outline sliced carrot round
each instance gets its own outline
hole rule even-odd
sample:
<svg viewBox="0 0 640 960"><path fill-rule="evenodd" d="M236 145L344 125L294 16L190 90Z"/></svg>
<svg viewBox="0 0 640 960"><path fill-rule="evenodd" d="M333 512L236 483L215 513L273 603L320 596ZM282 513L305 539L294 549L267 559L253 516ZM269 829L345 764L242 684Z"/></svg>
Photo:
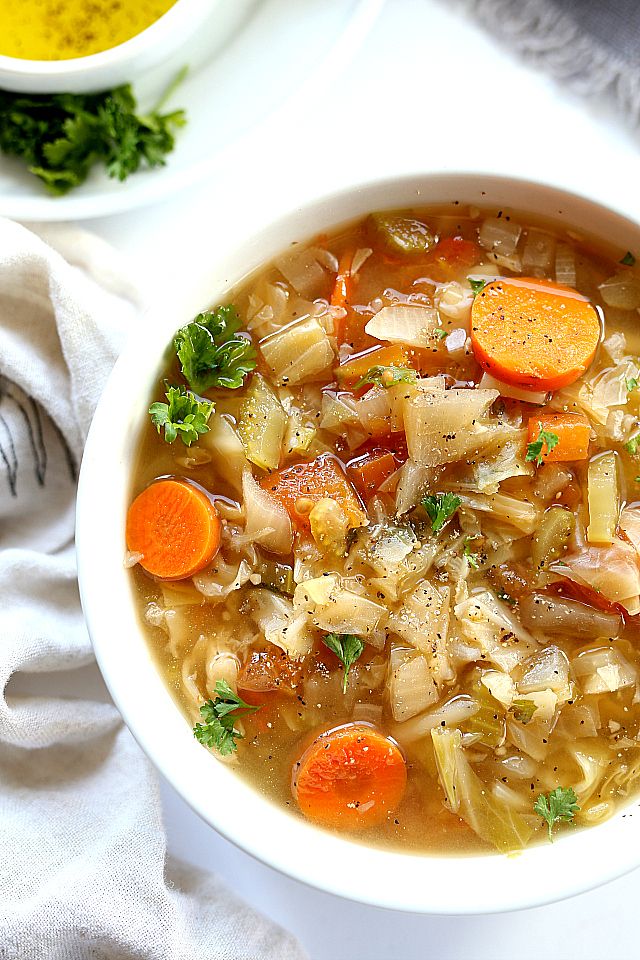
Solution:
<svg viewBox="0 0 640 960"><path fill-rule="evenodd" d="M136 554L141 554L140 564L148 573L161 579L176 580L192 576L210 563L220 546L221 525L215 506L204 492L186 480L168 479L154 482L135 498L128 511L126 527L127 549Z"/></svg>
<svg viewBox="0 0 640 960"><path fill-rule="evenodd" d="M601 334L600 318L593 304L575 290L549 281L533 278L502 278L488 283L474 299L472 310L471 337L474 353L481 366L498 380L522 388L534 390L556 390L573 382L584 373L593 360Z"/></svg>
<svg viewBox="0 0 640 960"><path fill-rule="evenodd" d="M352 723L326 731L317 737L294 766L292 784L292 792L303 814L322 825L349 830L357 830L380 824L395 810L403 796L407 777L405 760L397 744L368 724Z"/></svg>

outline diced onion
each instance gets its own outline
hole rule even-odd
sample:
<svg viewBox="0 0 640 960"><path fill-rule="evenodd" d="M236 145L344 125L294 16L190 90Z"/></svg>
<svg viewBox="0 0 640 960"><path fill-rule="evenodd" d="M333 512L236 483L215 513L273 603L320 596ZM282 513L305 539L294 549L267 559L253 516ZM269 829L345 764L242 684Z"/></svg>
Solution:
<svg viewBox="0 0 640 960"><path fill-rule="evenodd" d="M536 405L544 405L547 401L549 394L543 391L532 391L523 389L503 383L489 374L485 372L481 378L479 386L484 389L493 389L498 390L501 396L510 398Z"/></svg>
<svg viewBox="0 0 640 960"><path fill-rule="evenodd" d="M421 390L418 396L408 399L404 405L404 420L409 454L412 459L427 466L453 462L481 449L484 441L489 439L490 431L478 422L498 396L497 390L465 389L453 389L444 391Z"/></svg>
<svg viewBox="0 0 640 960"><path fill-rule="evenodd" d="M311 247L301 250L295 249L293 253L288 253L276 259L275 264L278 269L298 293L304 296L314 297L322 288L326 275L318 260L319 251Z"/></svg>
<svg viewBox="0 0 640 960"><path fill-rule="evenodd" d="M634 310L640 307L640 278L629 272L617 273L599 286L602 298L607 306L623 310Z"/></svg>
<svg viewBox="0 0 640 960"><path fill-rule="evenodd" d="M438 699L438 692L425 658L419 654L399 648L391 650L390 661L389 700L393 717L396 721L404 721L423 711Z"/></svg>
<svg viewBox="0 0 640 960"><path fill-rule="evenodd" d="M562 243L558 243L556 248L555 263L555 276L556 282L570 287L575 288L577 283L575 255L573 249L568 244Z"/></svg>
<svg viewBox="0 0 640 960"><path fill-rule="evenodd" d="M548 275L554 256L555 240L553 236L542 231L532 228L527 231L522 257L522 267L526 275L544 277Z"/></svg>
<svg viewBox="0 0 640 960"><path fill-rule="evenodd" d="M603 647L596 650L581 653L572 662L573 671L585 695L607 693L634 685L637 680L637 672L631 664L619 651L612 647Z"/></svg>
<svg viewBox="0 0 640 960"><path fill-rule="evenodd" d="M502 257L509 257L515 253L522 230L521 226L505 218L492 217L485 219L480 229L478 239L482 247Z"/></svg>
<svg viewBox="0 0 640 960"><path fill-rule="evenodd" d="M519 603L519 610L522 621L530 630L553 636L570 636L576 639L585 640L617 637L621 630L622 620L620 614L608 613L567 598L543 593L533 593L522 598Z"/></svg>
<svg viewBox="0 0 640 960"><path fill-rule="evenodd" d="M265 360L279 383L295 384L316 378L330 366L334 359L334 352L326 331L318 319L309 317L304 320L290 324L260 343L260 349Z"/></svg>

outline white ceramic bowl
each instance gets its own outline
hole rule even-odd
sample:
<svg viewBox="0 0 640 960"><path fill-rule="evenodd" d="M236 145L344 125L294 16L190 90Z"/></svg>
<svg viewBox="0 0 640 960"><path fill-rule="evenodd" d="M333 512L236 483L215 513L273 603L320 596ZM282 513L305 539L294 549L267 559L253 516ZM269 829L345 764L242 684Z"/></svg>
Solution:
<svg viewBox="0 0 640 960"><path fill-rule="evenodd" d="M299 880L338 895L387 908L438 914L467 914L502 911L534 906L586 891L640 865L640 816L618 815L597 828L564 832L553 844L542 844L515 856L490 855L461 858L414 855L371 848L323 831L267 801L197 743L156 668L139 624L128 571L123 568L125 518L131 482L131 466L149 398L156 383L164 351L175 329L204 307L223 300L229 287L290 244L373 210L458 201L508 207L553 217L584 232L614 243L620 249L640 250L640 226L589 200L549 186L482 174L433 174L375 182L323 198L284 217L234 251L228 259L185 284L184 297L177 312L161 304L133 336L116 365L94 417L83 460L78 497L77 540L82 603L98 661L115 703L141 746L170 783L201 816L227 838L266 863Z"/></svg>
<svg viewBox="0 0 640 960"><path fill-rule="evenodd" d="M0 55L0 88L26 93L97 92L130 82L153 67L163 63L187 41L216 6L225 7L224 0L177 0L173 7L141 33L110 49L83 57L65 60L26 60ZM228 15L221 9L222 19Z"/></svg>

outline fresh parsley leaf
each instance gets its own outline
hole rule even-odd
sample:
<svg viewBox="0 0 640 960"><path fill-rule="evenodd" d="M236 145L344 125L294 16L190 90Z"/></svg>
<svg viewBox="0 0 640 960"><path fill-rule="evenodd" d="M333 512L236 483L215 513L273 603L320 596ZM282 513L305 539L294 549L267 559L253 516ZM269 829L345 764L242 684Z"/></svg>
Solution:
<svg viewBox="0 0 640 960"><path fill-rule="evenodd" d="M479 569L479 558L478 554L472 552L470 548L471 543L476 537L469 536L464 538L463 545L463 555L468 561L471 567L475 569Z"/></svg>
<svg viewBox="0 0 640 960"><path fill-rule="evenodd" d="M474 298L480 293L485 286L487 281L480 279L474 279L468 276L467 280L471 287L472 293Z"/></svg>
<svg viewBox="0 0 640 960"><path fill-rule="evenodd" d="M174 344L184 377L193 389L199 392L215 387L237 389L243 385L246 375L256 368L256 352L250 340L237 334L241 324L235 306L228 305L198 314L193 321L180 329L175 335Z"/></svg>
<svg viewBox="0 0 640 960"><path fill-rule="evenodd" d="M449 335L448 331L440 327L436 327L433 332L435 337L441 340L445 339Z"/></svg>
<svg viewBox="0 0 640 960"><path fill-rule="evenodd" d="M226 756L237 750L237 740L242 739L242 735L235 727L235 722L241 717L254 712L261 707L248 704L237 695L224 680L218 680L215 686L216 699L205 702L199 709L204 722L196 724L193 729L194 735L200 743L210 748L215 748L222 756Z"/></svg>
<svg viewBox="0 0 640 960"><path fill-rule="evenodd" d="M537 708L536 704L533 700L525 699L517 699L512 702L510 709L513 714L515 720L525 725L531 721Z"/></svg>
<svg viewBox="0 0 640 960"><path fill-rule="evenodd" d="M364 642L357 636L348 634L342 635L334 633L329 633L322 638L323 644L334 653L342 663L344 667L343 686L343 693L347 692L349 671L352 665L361 655L364 649Z"/></svg>
<svg viewBox="0 0 640 960"><path fill-rule="evenodd" d="M539 433L538 438L527 445L527 448L525 460L529 462L534 461L538 467L543 464L545 453L549 454L559 442L559 437L552 432L544 430L539 423ZM547 450L542 452L545 445Z"/></svg>
<svg viewBox="0 0 640 960"><path fill-rule="evenodd" d="M558 787L546 795L540 795L534 803L534 811L547 823L549 836L549 840L552 841L552 830L555 823L571 821L580 808L577 803L577 798L573 788Z"/></svg>
<svg viewBox="0 0 640 960"><path fill-rule="evenodd" d="M638 449L640 445L640 433L638 435L630 439L624 446L626 450L630 455L635 456L639 451Z"/></svg>
<svg viewBox="0 0 640 960"><path fill-rule="evenodd" d="M636 262L635 256L628 250L623 257L619 261L622 265L634 266Z"/></svg>
<svg viewBox="0 0 640 960"><path fill-rule="evenodd" d="M636 378L630 378L626 380L626 387L628 392L631 392L639 387L640 381Z"/></svg>
<svg viewBox="0 0 640 960"><path fill-rule="evenodd" d="M444 525L456 512L462 502L460 498L453 494L449 493L444 494L430 495L424 497L421 502L430 520L433 533L438 533Z"/></svg>
<svg viewBox="0 0 640 960"><path fill-rule="evenodd" d="M156 402L150 406L149 411L152 421L160 434L164 429L164 438L166 442L173 443L179 435L186 446L190 446L200 435L209 432L207 422L214 409L214 403L199 398L183 387L169 386L165 395L168 403Z"/></svg>
<svg viewBox="0 0 640 960"><path fill-rule="evenodd" d="M414 369L400 366L386 366L378 365L370 368L364 376L355 385L355 389L359 389L364 386L370 384L374 384L387 388L395 385L399 383L413 383L417 378L417 374Z"/></svg>
<svg viewBox="0 0 640 960"><path fill-rule="evenodd" d="M29 95L0 91L0 152L20 158L32 173L42 181L50 193L61 196L83 183L96 163L103 165L108 175L122 181L142 167L151 168L164 165L166 155L173 150L175 143L174 130L187 122L183 110L163 114L159 112L161 104L144 116L136 114L137 104L130 85L97 94L79 94Z"/></svg>

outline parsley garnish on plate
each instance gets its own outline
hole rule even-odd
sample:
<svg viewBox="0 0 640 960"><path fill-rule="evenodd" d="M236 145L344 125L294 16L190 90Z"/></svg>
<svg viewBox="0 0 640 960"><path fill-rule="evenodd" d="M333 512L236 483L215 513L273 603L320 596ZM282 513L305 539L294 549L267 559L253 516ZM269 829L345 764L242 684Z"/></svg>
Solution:
<svg viewBox="0 0 640 960"><path fill-rule="evenodd" d="M122 181L142 167L152 168L164 165L166 155L173 150L175 143L174 131L186 123L184 110L160 113L161 107L183 76L183 71L171 85L154 109L144 115L138 115L136 99L129 84L98 94L24 94L0 91L0 151L23 160L29 171L41 180L49 192L57 196L64 195L85 181L93 166L103 164L109 177Z"/></svg>
<svg viewBox="0 0 640 960"><path fill-rule="evenodd" d="M552 831L553 827L556 823L572 821L575 815L580 809L577 803L577 798L573 788L558 787L547 795L541 794L534 803L534 810L547 824L550 842L553 840Z"/></svg>
<svg viewBox="0 0 640 960"><path fill-rule="evenodd" d="M450 493L430 495L424 497L421 502L430 520L433 533L438 533L449 519L453 516L460 506L462 502L458 496Z"/></svg>
<svg viewBox="0 0 640 960"><path fill-rule="evenodd" d="M540 424L540 428L538 438L527 445L526 456L525 458L528 463L534 461L537 466L541 466L544 460L544 456L549 454L559 442L559 437L551 431L545 431ZM546 451L542 450L546 445Z"/></svg>
<svg viewBox="0 0 640 960"><path fill-rule="evenodd" d="M359 389L366 385L372 384L381 386L387 388L395 385L399 383L413 383L417 378L417 374L414 369L395 365L387 366L378 365L370 368L367 372L355 385L354 389Z"/></svg>
<svg viewBox="0 0 640 960"><path fill-rule="evenodd" d="M210 748L215 748L222 756L226 756L237 750L237 740L243 738L242 734L235 728L235 722L241 717L256 711L261 707L248 704L237 695L224 680L218 680L215 686L216 699L205 702L200 708L200 713L203 719L203 723L196 723L193 729L194 735L200 743Z"/></svg>
<svg viewBox="0 0 640 960"><path fill-rule="evenodd" d="M486 281L482 279L474 279L468 276L467 280L470 285L474 299L476 295L482 291L486 284Z"/></svg>
<svg viewBox="0 0 640 960"><path fill-rule="evenodd" d="M353 664L361 655L364 649L364 643L358 636L347 634L342 635L334 633L329 633L322 638L322 642L336 655L343 665L344 669L343 684L343 693L347 692L349 670Z"/></svg>
<svg viewBox="0 0 640 960"><path fill-rule="evenodd" d="M194 390L202 392L213 387L222 387L236 389L242 386L246 375L256 368L256 352L250 340L236 334L241 325L235 306L228 305L198 314L192 322L178 330L174 339L175 348L185 378Z"/></svg>
<svg viewBox="0 0 640 960"><path fill-rule="evenodd" d="M179 435L185 446L190 446L200 435L208 432L209 428L207 422L214 409L214 404L209 401L199 398L183 387L177 386L169 386L165 395L168 403L156 402L149 407L149 413L158 433L164 432L164 438L166 442L173 443Z"/></svg>
<svg viewBox="0 0 640 960"><path fill-rule="evenodd" d="M627 251L623 257L621 258L619 262L624 265L630 266L634 266L636 262L636 257L630 252L632 251Z"/></svg>

